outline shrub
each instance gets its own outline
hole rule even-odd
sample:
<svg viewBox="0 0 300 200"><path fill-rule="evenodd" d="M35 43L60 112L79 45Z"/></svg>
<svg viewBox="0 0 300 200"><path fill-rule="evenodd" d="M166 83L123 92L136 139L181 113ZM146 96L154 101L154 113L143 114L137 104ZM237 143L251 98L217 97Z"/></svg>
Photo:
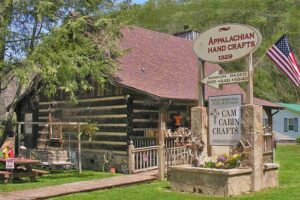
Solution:
<svg viewBox="0 0 300 200"><path fill-rule="evenodd" d="M216 163L212 161L207 161L209 162L205 162L205 166L203 167L208 168L216 168Z"/></svg>
<svg viewBox="0 0 300 200"><path fill-rule="evenodd" d="M296 138L297 145L298 144L300 144L300 136Z"/></svg>

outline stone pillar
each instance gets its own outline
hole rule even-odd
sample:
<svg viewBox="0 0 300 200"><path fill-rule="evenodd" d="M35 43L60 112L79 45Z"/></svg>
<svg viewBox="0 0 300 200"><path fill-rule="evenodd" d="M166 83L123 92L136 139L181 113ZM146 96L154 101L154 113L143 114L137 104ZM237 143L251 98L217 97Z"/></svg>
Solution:
<svg viewBox="0 0 300 200"><path fill-rule="evenodd" d="M208 112L206 107L193 107L191 110L191 128L193 135L199 138L205 143L205 147L203 151L203 155L206 157L207 157L209 149L208 146Z"/></svg>
<svg viewBox="0 0 300 200"><path fill-rule="evenodd" d="M253 170L251 177L251 191L260 191L263 187L263 181L262 183L263 177L263 137L262 114L262 107L255 105L242 105L242 141L248 141L252 147L252 149L247 158Z"/></svg>

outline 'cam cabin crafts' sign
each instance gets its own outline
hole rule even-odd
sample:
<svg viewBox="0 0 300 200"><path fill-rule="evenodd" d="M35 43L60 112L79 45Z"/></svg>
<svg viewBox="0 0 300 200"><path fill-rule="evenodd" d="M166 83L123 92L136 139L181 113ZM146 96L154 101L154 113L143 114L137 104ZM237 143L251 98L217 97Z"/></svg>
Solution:
<svg viewBox="0 0 300 200"><path fill-rule="evenodd" d="M228 96L219 96L209 97L209 131L210 145L222 146L233 145L237 145L241 138L241 108L242 100L241 95L232 95Z"/></svg>
<svg viewBox="0 0 300 200"><path fill-rule="evenodd" d="M261 43L262 39L260 32L256 29L252 27L246 25L236 24L224 24L210 29L201 34L195 41L193 47L195 52L199 58L205 61L216 63L233 61L243 57L256 50Z"/></svg>

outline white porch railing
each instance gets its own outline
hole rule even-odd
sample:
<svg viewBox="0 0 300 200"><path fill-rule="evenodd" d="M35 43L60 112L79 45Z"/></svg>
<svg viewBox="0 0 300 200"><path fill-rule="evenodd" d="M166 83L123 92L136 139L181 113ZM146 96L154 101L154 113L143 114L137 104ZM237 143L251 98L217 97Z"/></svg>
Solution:
<svg viewBox="0 0 300 200"><path fill-rule="evenodd" d="M146 147L158 145L157 138L158 137L154 137L136 136L131 136L130 138L133 142L134 147L138 148L142 147ZM178 137L167 137L169 138L165 138L164 143L166 148L171 148L177 146L178 142Z"/></svg>
<svg viewBox="0 0 300 200"><path fill-rule="evenodd" d="M185 147L187 146L180 146L182 147L177 147L169 148L165 149L165 160L167 167L174 165L185 164L189 163L190 159L189 153L187 148Z"/></svg>
<svg viewBox="0 0 300 200"><path fill-rule="evenodd" d="M154 146L135 148L132 142L130 143L128 152L129 154L129 173L136 173L150 170L157 169L159 164L158 157L160 146ZM189 162L189 156L188 151L185 146L180 146L182 147L178 147L168 148L164 149L165 161L165 166L169 167L169 166L181 164L185 164Z"/></svg>
<svg viewBox="0 0 300 200"><path fill-rule="evenodd" d="M128 152L129 154L129 173L135 173L150 170L159 168L158 167L158 152L159 146L151 146L147 147L135 148L133 144L131 144L130 143Z"/></svg>

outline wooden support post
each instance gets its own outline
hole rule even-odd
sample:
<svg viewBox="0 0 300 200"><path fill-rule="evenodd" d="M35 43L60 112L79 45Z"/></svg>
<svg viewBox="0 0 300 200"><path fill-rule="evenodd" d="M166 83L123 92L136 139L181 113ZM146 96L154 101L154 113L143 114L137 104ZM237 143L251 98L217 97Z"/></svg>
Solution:
<svg viewBox="0 0 300 200"><path fill-rule="evenodd" d="M81 158L81 138L80 127L80 123L78 123L77 126L78 142L78 165L79 173L83 172L82 171Z"/></svg>
<svg viewBox="0 0 300 200"><path fill-rule="evenodd" d="M130 140L130 144L128 148L128 157L129 155L128 160L128 171L129 169L128 173L131 174L133 173L135 164L134 156L133 152L134 148L133 142L134 141Z"/></svg>
<svg viewBox="0 0 300 200"><path fill-rule="evenodd" d="M164 109L160 109L159 114L159 127L158 144L159 145L158 152L158 173L159 180L164 180L165 168L165 161L164 144L164 132L166 129L166 112Z"/></svg>
<svg viewBox="0 0 300 200"><path fill-rule="evenodd" d="M247 60L248 74L249 79L247 87L247 103L251 105L253 105L253 64L252 53L250 53L248 57L245 59Z"/></svg>
<svg viewBox="0 0 300 200"><path fill-rule="evenodd" d="M21 124L18 124L17 127L18 131L17 129L17 148L15 146L16 151L17 150L16 155L19 156L20 155L20 151L21 139Z"/></svg>
<svg viewBox="0 0 300 200"><path fill-rule="evenodd" d="M275 155L276 157L275 152L276 154L275 149L276 151L275 145L278 145L274 143L276 142L275 137L273 131L273 117L274 113L272 113L272 109L266 108L264 108L266 114L268 118L268 125L270 129L269 128L269 133L272 134L272 150L273 154L272 157L273 155L272 160L274 164L275 162ZM276 111L275 114L277 113Z"/></svg>
<svg viewBox="0 0 300 200"><path fill-rule="evenodd" d="M264 110L267 116L268 120L268 124L267 124L270 129L269 128L269 133L272 133L273 117L272 114L272 109L266 108L264 108Z"/></svg>
<svg viewBox="0 0 300 200"><path fill-rule="evenodd" d="M205 62L199 59L198 60L198 106L203 107L205 106L205 83L204 85L201 81L205 78L205 71L204 66Z"/></svg>

